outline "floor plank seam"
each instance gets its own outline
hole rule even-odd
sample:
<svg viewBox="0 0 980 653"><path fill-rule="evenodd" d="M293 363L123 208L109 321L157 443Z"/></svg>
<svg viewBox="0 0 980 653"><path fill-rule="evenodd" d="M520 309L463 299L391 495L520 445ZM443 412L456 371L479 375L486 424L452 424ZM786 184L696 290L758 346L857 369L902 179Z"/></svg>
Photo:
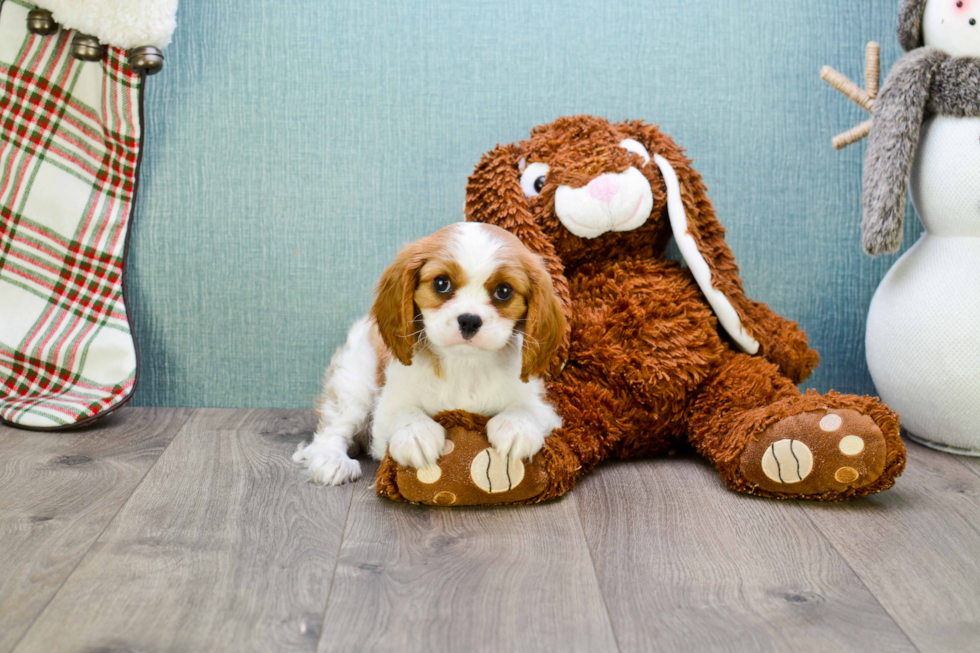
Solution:
<svg viewBox="0 0 980 653"><path fill-rule="evenodd" d="M946 454L955 459L958 464L963 467L967 469L971 472L980 477L980 465L976 465L976 466L968 464L965 460L961 459L964 457L951 454ZM975 459L980 461L980 458Z"/></svg>
<svg viewBox="0 0 980 653"><path fill-rule="evenodd" d="M590 563L592 564L593 576L600 594L607 619L608 624L616 646L616 650L622 653L622 648L619 642L619 637L612 620L608 602L597 572L595 559L585 531L584 524L582 518L581 505L575 497L576 509L576 513L582 537L589 555Z"/></svg>
<svg viewBox="0 0 980 653"><path fill-rule="evenodd" d="M350 488L350 498L348 507L335 559L334 568L332 572L327 594L320 626L320 632L317 641L317 651L320 647L320 642L325 633L325 626L337 570L339 566L340 559L346 537L350 514L351 514L356 484L364 481L364 477L348 485Z"/></svg>
<svg viewBox="0 0 980 653"><path fill-rule="evenodd" d="M923 653L916 643L891 611L887 607L883 605L875 592L867 584L864 579L856 570L828 536L824 532L816 521L814 521L800 503L796 501L796 507L803 515L813 528L823 536L825 541L837 555L838 557L865 589L881 609L892 621L899 630L905 637L914 650Z"/></svg>
<svg viewBox="0 0 980 653"><path fill-rule="evenodd" d="M979 526L971 521L968 520L964 522L970 527L971 531L972 529L977 535L979 539L980 537L980 526Z"/></svg>
<svg viewBox="0 0 980 653"><path fill-rule="evenodd" d="M174 436L164 447L157 458L147 469L124 502L121 503L119 507L87 548L76 564L72 568L45 603L43 608L39 610L29 626L24 631L11 648L11 653L17 653L19 647L23 641L32 630L34 626L42 617L55 599L80 566L88 557L92 549L118 517L121 512L129 503L150 472L156 465L170 446L182 433L191 417L196 413L198 409L192 409L178 427Z"/></svg>

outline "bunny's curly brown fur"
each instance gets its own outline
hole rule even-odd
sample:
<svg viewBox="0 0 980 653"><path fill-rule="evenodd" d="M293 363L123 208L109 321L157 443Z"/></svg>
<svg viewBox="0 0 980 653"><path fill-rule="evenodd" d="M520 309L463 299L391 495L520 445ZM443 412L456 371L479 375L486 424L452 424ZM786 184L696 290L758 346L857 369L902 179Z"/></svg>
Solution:
<svg viewBox="0 0 980 653"><path fill-rule="evenodd" d="M896 415L876 399L835 394L800 393L795 384L807 378L819 360L798 325L745 296L738 269L701 178L674 140L654 126L638 121L612 124L601 118L576 115L533 129L529 140L497 147L483 157L467 183L466 219L498 225L511 231L544 260L568 319L565 338L548 373L551 398L563 416L564 426L548 438L545 451L553 481L537 500L549 499L568 491L578 477L603 460L660 454L686 441L718 468L724 480L732 489L766 496L839 500L888 489L903 469L905 457ZM583 239L569 231L558 217L555 197L559 187L581 188L601 174L625 172L630 166L641 171L650 185L654 202L649 218L636 229ZM729 299L747 333L759 343L758 357L741 353L722 329L690 270L666 259L665 251L672 234L667 207L667 184L658 167L619 144L631 138L666 160L677 174L688 229L711 272L711 284ZM788 442L794 458L802 441L815 459L808 483L784 482L782 467L775 482L763 474L763 453L772 439L770 458L779 459L779 442ZM829 433L826 424L859 424L868 461L842 462L841 432ZM539 195L526 196L519 181L523 167L537 161L550 166Z"/></svg>

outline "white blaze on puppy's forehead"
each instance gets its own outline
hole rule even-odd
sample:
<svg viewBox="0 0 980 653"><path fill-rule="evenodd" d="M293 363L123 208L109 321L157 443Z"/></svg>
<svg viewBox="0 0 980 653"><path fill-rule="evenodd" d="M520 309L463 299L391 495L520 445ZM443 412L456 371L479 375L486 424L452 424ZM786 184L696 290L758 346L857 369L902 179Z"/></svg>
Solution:
<svg viewBox="0 0 980 653"><path fill-rule="evenodd" d="M458 224L456 233L451 245L451 250L456 261L466 272L467 276L466 287L483 289L483 285L497 269L501 261L501 251L504 246L504 242L483 224L468 222Z"/></svg>

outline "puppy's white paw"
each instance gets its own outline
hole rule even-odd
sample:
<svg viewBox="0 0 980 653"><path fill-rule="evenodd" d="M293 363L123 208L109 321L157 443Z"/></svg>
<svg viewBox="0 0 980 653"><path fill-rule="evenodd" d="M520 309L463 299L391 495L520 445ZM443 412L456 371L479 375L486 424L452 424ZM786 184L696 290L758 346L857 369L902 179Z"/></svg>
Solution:
<svg viewBox="0 0 980 653"><path fill-rule="evenodd" d="M546 435L551 431L543 432L539 424L529 417L518 413L510 413L504 412L490 419L487 424L487 433L490 444L503 456L523 460L529 460L543 448Z"/></svg>
<svg viewBox="0 0 980 653"><path fill-rule="evenodd" d="M394 433L388 443L388 451L396 462L408 467L419 469L435 464L440 456L445 444L445 429L440 425L430 418L425 417L412 420L405 424Z"/></svg>
<svg viewBox="0 0 980 653"><path fill-rule="evenodd" d="M307 468L312 482L330 486L338 486L359 479L362 473L359 462L351 458L333 446L320 444L314 442L307 446L301 445L293 455L293 460Z"/></svg>

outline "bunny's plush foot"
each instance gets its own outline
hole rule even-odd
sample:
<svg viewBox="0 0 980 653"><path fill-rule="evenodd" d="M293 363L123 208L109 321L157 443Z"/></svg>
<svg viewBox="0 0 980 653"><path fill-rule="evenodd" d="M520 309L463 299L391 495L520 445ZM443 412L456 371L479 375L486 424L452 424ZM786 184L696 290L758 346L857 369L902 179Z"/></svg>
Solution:
<svg viewBox="0 0 980 653"><path fill-rule="evenodd" d="M885 469L887 445L882 431L872 418L851 409L826 409L806 412L786 417L766 428L756 440L747 446L741 457L739 470L746 481L760 490L770 493L797 496L816 496L830 494L855 493L877 481Z"/></svg>
<svg viewBox="0 0 980 653"><path fill-rule="evenodd" d="M803 393L773 365L756 357L733 353L701 388L691 411L690 443L717 467L723 480L736 491L775 498L791 498L833 501L859 497L889 489L904 469L906 451L901 440L898 416L877 398L832 392L822 395L813 390Z"/></svg>
<svg viewBox="0 0 980 653"><path fill-rule="evenodd" d="M378 494L392 499L441 506L489 505L533 502L548 488L548 480L542 451L527 462L513 455L503 455L491 446L487 436L487 418L460 411L438 414L434 419L446 429L445 445L436 463L417 469L398 464L388 455L379 468L376 486Z"/></svg>
<svg viewBox="0 0 980 653"><path fill-rule="evenodd" d="M897 416L876 398L832 394L821 396L812 392L748 413L740 426L744 429L741 439L748 440L741 452L723 471L730 485L739 490L768 497L838 500L860 497L890 488L904 467L905 450L900 438Z"/></svg>

